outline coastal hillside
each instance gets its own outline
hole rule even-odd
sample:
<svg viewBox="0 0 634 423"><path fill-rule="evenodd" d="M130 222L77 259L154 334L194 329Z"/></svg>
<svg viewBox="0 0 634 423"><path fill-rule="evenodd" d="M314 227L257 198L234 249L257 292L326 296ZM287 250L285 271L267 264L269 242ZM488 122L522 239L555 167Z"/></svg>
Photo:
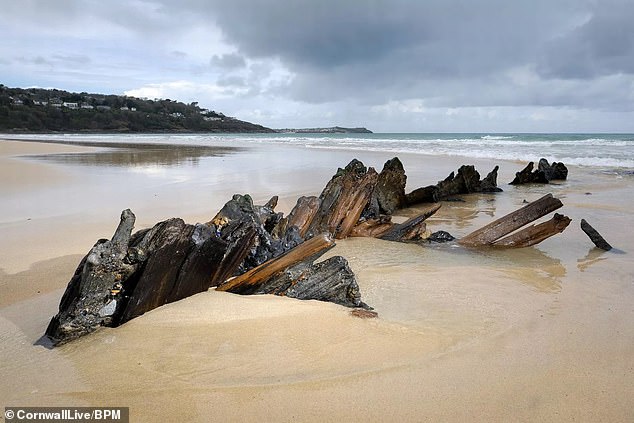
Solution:
<svg viewBox="0 0 634 423"><path fill-rule="evenodd" d="M260 132L275 132L271 129L224 115L223 113L199 107L196 102L188 104L168 99L157 99L151 100L125 96L68 92L64 90L31 88L26 89L10 88L0 84L0 132L171 132L230 132L237 133Z"/></svg>

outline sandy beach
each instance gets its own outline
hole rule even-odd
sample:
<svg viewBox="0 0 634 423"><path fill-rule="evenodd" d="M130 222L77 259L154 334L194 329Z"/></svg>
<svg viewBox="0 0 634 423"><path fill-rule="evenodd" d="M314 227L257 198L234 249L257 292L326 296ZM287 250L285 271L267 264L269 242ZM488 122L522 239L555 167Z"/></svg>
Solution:
<svg viewBox="0 0 634 423"><path fill-rule="evenodd" d="M395 154L311 149L278 145L208 148L78 145L0 140L0 380L0 406L130 406L131 421L483 421L634 422L634 245L630 229L634 220L634 177L571 165L568 181L540 186L511 186L507 184L525 163L410 154L400 156L408 176L408 190L438 182L463 164L474 164L482 175L500 164L498 183L503 193L464 196L465 202L444 202L439 212L429 220L428 228L461 236L550 192L565 203L561 211L573 220L567 231L535 247L502 251L471 251L450 245L422 246L362 238L341 240L329 254L346 256L360 284L363 301L373 306L380 316L366 321L350 316L348 309L332 304L268 296L242 296L210 291L158 308L116 329L105 329L53 350L37 345L75 268L97 239L111 237L122 209L131 208L137 216L136 230L177 215L190 223L209 221L234 193L249 193L258 205L279 194L278 211L288 213L300 195L317 195L335 172L355 157L378 170ZM592 223L617 250L608 252L597 250L578 226L582 217ZM401 220L416 213L416 208L399 211Z"/></svg>

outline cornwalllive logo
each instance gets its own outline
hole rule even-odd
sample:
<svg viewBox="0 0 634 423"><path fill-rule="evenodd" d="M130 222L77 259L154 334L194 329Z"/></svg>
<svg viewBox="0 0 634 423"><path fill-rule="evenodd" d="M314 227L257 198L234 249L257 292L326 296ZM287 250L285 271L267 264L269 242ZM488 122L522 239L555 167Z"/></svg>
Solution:
<svg viewBox="0 0 634 423"><path fill-rule="evenodd" d="M125 407L55 407L6 407L4 416L7 422L80 422L91 421L108 422L129 423L129 408Z"/></svg>

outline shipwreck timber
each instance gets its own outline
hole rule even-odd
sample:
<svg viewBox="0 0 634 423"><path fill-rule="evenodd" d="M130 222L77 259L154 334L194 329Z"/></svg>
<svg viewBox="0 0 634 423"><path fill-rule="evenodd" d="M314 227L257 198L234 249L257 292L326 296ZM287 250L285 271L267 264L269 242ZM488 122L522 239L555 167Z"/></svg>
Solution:
<svg viewBox="0 0 634 423"><path fill-rule="evenodd" d="M455 238L445 231L430 232L425 221L441 208L439 201L452 195L502 191L497 186L497 166L482 180L473 166L463 166L440 183L405 193L406 177L401 161L395 157L387 162L380 173L357 160L352 161L332 177L319 196L300 197L288 216L276 212L277 197L273 197L263 206L255 205L249 195L235 195L208 223L192 225L176 218L157 223L154 227L133 233L136 216L129 210L123 210L118 227L110 240L99 240L83 259L69 282L56 313L46 330L46 335L56 344L62 344L106 326L115 327L160 306L213 288L242 295L269 294L333 302L356 310L372 309L362 301L357 281L345 258L335 256L319 262L319 258L335 245L335 240L352 236L377 238L387 241L418 243L451 241ZM564 230L571 221L568 217L556 213L550 221L519 229L562 207L561 201L549 194L467 235L456 242L465 247L519 248L534 245ZM402 208L426 202L434 203L403 223L392 223L392 215ZM374 317L376 313L358 311L355 316Z"/></svg>

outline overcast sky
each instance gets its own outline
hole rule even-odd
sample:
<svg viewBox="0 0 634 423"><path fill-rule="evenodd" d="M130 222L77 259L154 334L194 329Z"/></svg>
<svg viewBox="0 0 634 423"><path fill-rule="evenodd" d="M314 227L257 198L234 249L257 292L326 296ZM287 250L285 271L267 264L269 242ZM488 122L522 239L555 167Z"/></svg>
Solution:
<svg viewBox="0 0 634 423"><path fill-rule="evenodd" d="M192 0L0 0L0 83L13 87L40 87L199 102L200 106L271 127L364 126L378 132L634 132L634 0Z"/></svg>

